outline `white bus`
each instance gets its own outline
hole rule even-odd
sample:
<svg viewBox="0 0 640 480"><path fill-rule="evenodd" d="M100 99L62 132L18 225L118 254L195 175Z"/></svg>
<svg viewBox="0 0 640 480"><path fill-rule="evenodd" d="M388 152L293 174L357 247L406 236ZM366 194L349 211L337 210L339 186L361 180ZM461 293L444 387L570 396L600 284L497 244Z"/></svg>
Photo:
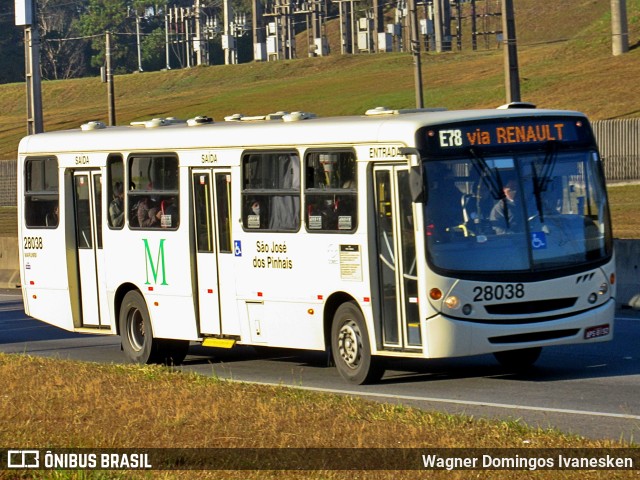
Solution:
<svg viewBox="0 0 640 480"><path fill-rule="evenodd" d="M521 368L536 362L542 347L610 340L613 334L615 278L610 219L601 161L588 119L580 113L529 108L467 111L390 110L378 107L359 117L322 118L298 112L254 117L232 116L219 123L203 116L187 121L156 119L113 128L93 121L78 129L27 136L20 142L18 169L20 264L26 314L69 331L120 335L124 353L132 362L182 362L190 343L229 348L236 344L328 351L343 378L356 384L380 380L386 357L438 358L491 353L504 365Z"/></svg>

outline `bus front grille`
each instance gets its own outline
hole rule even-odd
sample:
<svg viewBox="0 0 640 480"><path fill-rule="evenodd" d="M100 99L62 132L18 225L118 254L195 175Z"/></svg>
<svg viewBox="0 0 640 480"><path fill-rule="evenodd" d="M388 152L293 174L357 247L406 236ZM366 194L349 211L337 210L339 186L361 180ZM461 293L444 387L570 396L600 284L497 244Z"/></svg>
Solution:
<svg viewBox="0 0 640 480"><path fill-rule="evenodd" d="M504 336L492 337L488 339L490 343L495 344L521 343L551 340L575 336L581 329L565 329L563 330L554 330L550 331L519 334Z"/></svg>
<svg viewBox="0 0 640 480"><path fill-rule="evenodd" d="M542 300L534 301L486 305L484 306L487 313L495 315L510 315L531 314L548 312L560 310L573 307L578 299L576 298L562 298L558 299Z"/></svg>

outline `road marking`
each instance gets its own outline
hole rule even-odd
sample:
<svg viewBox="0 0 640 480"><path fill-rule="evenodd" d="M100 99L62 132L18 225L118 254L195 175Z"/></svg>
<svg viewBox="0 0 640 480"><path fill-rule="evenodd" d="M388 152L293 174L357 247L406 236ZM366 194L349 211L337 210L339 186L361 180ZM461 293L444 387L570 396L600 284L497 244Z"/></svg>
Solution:
<svg viewBox="0 0 640 480"><path fill-rule="evenodd" d="M640 420L640 415L624 414L618 413L586 411L569 409L508 404L439 398L367 392L345 390L324 388L319 388L291 385L287 385L280 383L258 382L244 382L249 383L271 386L284 387L309 391L315 391L325 393L348 395L359 397L372 397L398 400L441 403L446 403L459 405L489 407L516 410L521 410L551 413L592 416L623 419Z"/></svg>

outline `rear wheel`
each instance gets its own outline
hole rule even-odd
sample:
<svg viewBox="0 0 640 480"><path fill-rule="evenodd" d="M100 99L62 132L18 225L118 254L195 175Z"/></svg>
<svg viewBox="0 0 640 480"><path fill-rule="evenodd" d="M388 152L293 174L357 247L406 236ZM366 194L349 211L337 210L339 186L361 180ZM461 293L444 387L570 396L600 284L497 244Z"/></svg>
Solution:
<svg viewBox="0 0 640 480"><path fill-rule="evenodd" d="M531 348L499 352L495 352L494 356L499 363L506 368L511 370L520 371L525 370L533 366L533 365L538 359L542 351L542 347L535 347Z"/></svg>
<svg viewBox="0 0 640 480"><path fill-rule="evenodd" d="M384 368L381 360L371 355L369 339L362 313L354 302L349 302L341 305L336 311L333 321L331 335L331 343L334 362L341 376L350 383L357 384L371 383L380 380L384 372Z"/></svg>
<svg viewBox="0 0 640 480"><path fill-rule="evenodd" d="M146 301L138 291L130 291L125 295L120 309L119 322L122 349L127 359L137 364L162 363L168 365L176 365L181 363L186 356L190 342L183 340L154 339Z"/></svg>

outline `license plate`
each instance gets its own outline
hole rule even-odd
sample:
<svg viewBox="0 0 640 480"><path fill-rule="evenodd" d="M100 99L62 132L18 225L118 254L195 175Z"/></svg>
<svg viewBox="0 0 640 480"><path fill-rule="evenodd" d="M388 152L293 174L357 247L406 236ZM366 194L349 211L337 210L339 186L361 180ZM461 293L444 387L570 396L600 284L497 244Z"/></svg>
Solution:
<svg viewBox="0 0 640 480"><path fill-rule="evenodd" d="M609 335L610 331L610 326L608 324L592 327L585 330L584 339L591 339L603 336Z"/></svg>

